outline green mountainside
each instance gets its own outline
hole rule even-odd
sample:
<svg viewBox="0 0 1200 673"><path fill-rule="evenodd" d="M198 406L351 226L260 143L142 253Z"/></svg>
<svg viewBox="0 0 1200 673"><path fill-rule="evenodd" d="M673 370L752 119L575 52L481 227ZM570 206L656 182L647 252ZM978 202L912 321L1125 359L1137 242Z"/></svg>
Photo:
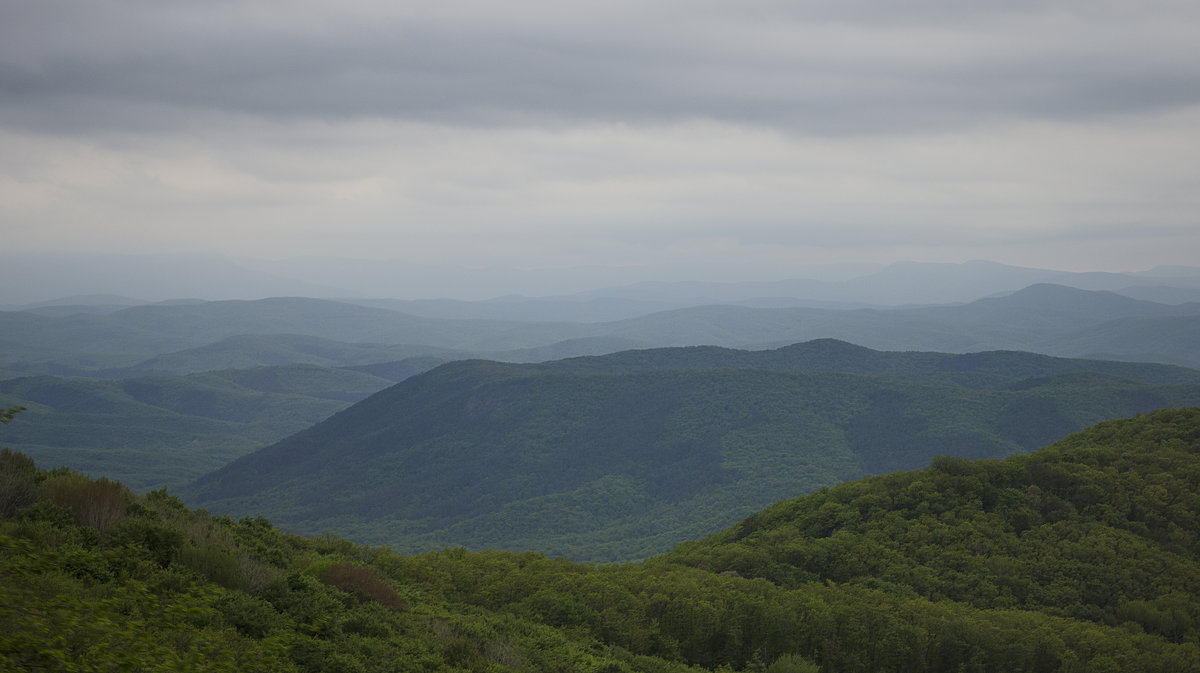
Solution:
<svg viewBox="0 0 1200 673"><path fill-rule="evenodd" d="M721 533L636 565L575 564L533 553L444 551L405 557L385 548L359 546L330 535L308 539L282 533L261 517L236 520L189 509L163 490L138 496L108 479L92 480L64 468L45 472L21 454L0 451L0 669L64 671L485 671L680 672L690 671L1002 673L1200 672L1200 410L1193 407L1105 423L1028 456L982 461L939 458L928 469L861 480L774 505Z"/></svg>
<svg viewBox="0 0 1200 673"><path fill-rule="evenodd" d="M864 475L921 467L939 453L979 459L1026 452L1099 421L1167 407L1200 404L1200 372L1171 366L1070 360L1008 352L972 354L885 353L828 340L755 353L716 348L657 349L528 365L478 361L451 362L383 391L302 432L246 456L180 490L186 500L216 512L268 516L288 529L311 534L331 529L360 540L414 552L457 544L474 548L529 549L584 560L608 561L644 558L727 525L779 499Z"/></svg>
<svg viewBox="0 0 1200 673"><path fill-rule="evenodd" d="M895 473L839 485L805 497L780 502L713 536L681 545L661 560L716 571L732 571L745 578L762 577L783 588L830 582L879 587L936 600L951 600L983 609L1019 609L1113 625L1132 622L1145 631L1175 642L1198 642L1200 634L1200 516L1200 409L1162 411L1136 419L1106 422L1069 437L1031 455L973 462L943 455L922 471Z"/></svg>
<svg viewBox="0 0 1200 673"><path fill-rule="evenodd" d="M709 346L630 350L594 357L579 357L541 363L540 367L549 370L585 373L612 373L667 369L694 369L749 368L782 371L819 371L919 377L975 387L999 386L1029 378L1084 372L1107 374L1153 384L1200 384L1200 370L1149 363L1062 358L1017 351L998 351L957 354L922 351L886 352L828 338L797 343L775 349L751 351Z"/></svg>
<svg viewBox="0 0 1200 673"><path fill-rule="evenodd" d="M0 381L0 406L26 406L23 422L6 429L7 445L48 464L64 464L119 480L138 490L185 483L263 445L295 433L392 384L392 380L367 373L305 365L208 372L180 377L143 377L115 381L35 376Z"/></svg>
<svg viewBox="0 0 1200 673"><path fill-rule="evenodd" d="M1076 352L1092 354L1097 357L1119 357L1123 359L1161 362L1196 368L1200 368L1200 315L1189 316L1127 317L1090 328L1079 328L1068 335L1065 340ZM1034 346L1046 346L1045 352L1053 352L1055 346L1050 343L1039 343Z"/></svg>

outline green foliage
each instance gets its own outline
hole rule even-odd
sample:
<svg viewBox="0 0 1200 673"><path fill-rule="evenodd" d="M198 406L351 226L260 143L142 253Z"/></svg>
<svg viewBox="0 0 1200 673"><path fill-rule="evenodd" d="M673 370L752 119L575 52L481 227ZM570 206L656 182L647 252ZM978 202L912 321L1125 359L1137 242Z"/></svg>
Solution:
<svg viewBox="0 0 1200 673"><path fill-rule="evenodd" d="M1200 410L1186 410L1100 426L1031 456L991 462L940 456L931 468L850 483L768 508L726 532L639 565L582 565L533 553L445 551L408 557L326 535L312 540L282 533L261 517L236 520L189 510L165 490L128 498L125 515L100 534L64 507L42 499L0 520L0 667L4 670L287 671L645 671L655 673L758 671L777 673L828 671L1141 671L1165 673L1200 669L1198 612L1195 480L1200 479ZM79 486L85 479L67 470L35 471L35 481Z"/></svg>
<svg viewBox="0 0 1200 673"><path fill-rule="evenodd" d="M26 408L19 406L0 409L0 423L7 423L11 421L13 416Z"/></svg>
<svg viewBox="0 0 1200 673"><path fill-rule="evenodd" d="M1031 455L999 461L970 461L940 456L927 471L894 474L845 484L806 497L780 503L755 516L754 522L678 548L667 557L672 561L715 571L734 570L743 577L762 577L787 588L827 581L902 591L931 600L949 599L985 609L1022 609L1109 625L1128 624L1176 643L1200 642L1200 610L1180 597L1200 595L1200 426L1200 409L1164 411L1129 421L1102 424Z"/></svg>
<svg viewBox="0 0 1200 673"><path fill-rule="evenodd" d="M127 504L132 495L121 483L102 478L93 480L84 475L72 473L49 477L45 484L49 499L52 503L70 509L78 525L91 527L101 534L115 521L125 515Z"/></svg>
<svg viewBox="0 0 1200 673"><path fill-rule="evenodd" d="M184 533L168 523L161 523L148 509L146 513L121 519L111 526L106 533L104 541L105 546L113 548L132 546L143 548L160 567L167 567L175 560L180 558L184 547Z"/></svg>
<svg viewBox="0 0 1200 673"><path fill-rule="evenodd" d="M801 656L790 654L784 654L764 669L764 673L818 673L820 667L813 662Z"/></svg>
<svg viewBox="0 0 1200 673"><path fill-rule="evenodd" d="M401 610L407 607L403 600L373 569L345 562L338 562L323 571L319 579L326 584L345 591L363 601L372 601L392 610Z"/></svg>
<svg viewBox="0 0 1200 673"><path fill-rule="evenodd" d="M32 504L39 499L40 484L33 459L3 447L0 451L0 516L12 516L20 509Z"/></svg>

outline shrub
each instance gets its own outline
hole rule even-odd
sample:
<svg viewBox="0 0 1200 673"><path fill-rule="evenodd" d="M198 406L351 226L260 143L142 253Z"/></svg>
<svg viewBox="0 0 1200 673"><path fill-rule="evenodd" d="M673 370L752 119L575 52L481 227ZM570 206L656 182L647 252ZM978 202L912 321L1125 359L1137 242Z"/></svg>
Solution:
<svg viewBox="0 0 1200 673"><path fill-rule="evenodd" d="M244 590L248 588L241 571L241 559L228 548L214 544L203 544L199 545L186 543L179 548L177 556L180 563L217 584L229 589Z"/></svg>
<svg viewBox="0 0 1200 673"><path fill-rule="evenodd" d="M40 494L35 463L32 459L20 453L0 448L0 516L12 517L18 510L33 504L40 498Z"/></svg>
<svg viewBox="0 0 1200 673"><path fill-rule="evenodd" d="M406 603L373 569L343 562L335 564L322 572L319 579L324 583L347 592L362 601L374 601L389 609L396 610L406 609Z"/></svg>
<svg viewBox="0 0 1200 673"><path fill-rule="evenodd" d="M766 669L766 673L817 673L819 669L818 665L807 659L798 655L790 654L784 654L768 667Z"/></svg>
<svg viewBox="0 0 1200 673"><path fill-rule="evenodd" d="M177 555L184 542L182 532L176 529L142 517L128 517L111 526L105 540L107 547L119 547L127 544L144 547L160 567L166 567Z"/></svg>
<svg viewBox="0 0 1200 673"><path fill-rule="evenodd" d="M226 622L248 637L262 639L274 631L290 628L289 620L275 610L271 604L240 592L229 592L218 601L217 606Z"/></svg>
<svg viewBox="0 0 1200 673"><path fill-rule="evenodd" d="M110 524L124 515L130 493L121 483L102 478L93 481L84 475L72 473L53 477L47 481L46 486L49 498L53 503L66 507L72 511L77 525L88 526L103 534Z"/></svg>

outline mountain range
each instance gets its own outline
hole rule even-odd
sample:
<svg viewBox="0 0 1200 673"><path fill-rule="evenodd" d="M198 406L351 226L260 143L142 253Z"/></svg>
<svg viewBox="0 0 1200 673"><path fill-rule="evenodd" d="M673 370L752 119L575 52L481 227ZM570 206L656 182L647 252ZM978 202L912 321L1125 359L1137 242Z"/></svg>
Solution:
<svg viewBox="0 0 1200 673"><path fill-rule="evenodd" d="M542 269L538 270L429 266L386 260L311 258L272 261L198 256L83 256L37 255L6 256L0 251L0 310L50 302L68 296L109 295L102 303L121 304L129 296L157 302L182 298L243 299L284 296L381 298L384 307L432 317L488 318L524 316L528 319L609 321L661 310L716 303L765 306L851 307L962 303L1044 282L1090 290L1106 290L1170 304L1200 300L1200 267L1161 267L1140 272L1106 273L1065 271L1014 266L990 262L807 265L781 264ZM455 302L430 301L436 297L459 299Z"/></svg>
<svg viewBox="0 0 1200 673"><path fill-rule="evenodd" d="M0 311L0 378L39 374L115 378L153 374L181 374L234 367L302 362L334 366L353 366L421 356L448 359L475 357L514 361L531 361L660 346L716 345L739 348L770 348L818 338L835 338L877 349L964 352L987 350L1025 350L1060 356L1139 360L1200 367L1200 303L1171 305L1134 299L1106 291L1087 291L1055 285L1034 285L1003 297L980 299L964 305L892 309L757 308L731 305L696 306L607 322L581 322L430 318L327 300L290 298L136 306L102 314L43 315L35 311Z"/></svg>
<svg viewBox="0 0 1200 673"><path fill-rule="evenodd" d="M1162 268L1140 273L1078 274L988 263L694 270L670 280L642 269L538 271L399 267L391 263L310 259L258 264L198 259L4 260L0 272L7 298L58 282L63 298L0 308L0 445L0 484L0 670L399 670L772 671L1200 671L1197 450L1200 432L1200 268ZM415 299L433 276L452 299ZM105 280L80 286L77 273Z"/></svg>

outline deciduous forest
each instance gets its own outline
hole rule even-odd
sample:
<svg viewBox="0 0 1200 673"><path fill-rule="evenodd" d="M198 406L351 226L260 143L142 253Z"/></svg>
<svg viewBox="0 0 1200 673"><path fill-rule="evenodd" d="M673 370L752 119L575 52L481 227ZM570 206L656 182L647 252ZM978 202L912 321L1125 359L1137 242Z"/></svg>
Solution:
<svg viewBox="0 0 1200 673"><path fill-rule="evenodd" d="M171 671L840 671L1200 671L1200 537L1200 408L1169 410L1100 424L1029 455L995 460L935 459L927 469L870 477L776 504L722 532L636 564L579 564L530 552L469 552L460 548L414 555L352 543L333 534L309 538L283 533L261 517L235 519L189 508L165 489L137 495L113 480L89 478L66 468L42 469L17 451L0 453L0 666L6 670Z"/></svg>

